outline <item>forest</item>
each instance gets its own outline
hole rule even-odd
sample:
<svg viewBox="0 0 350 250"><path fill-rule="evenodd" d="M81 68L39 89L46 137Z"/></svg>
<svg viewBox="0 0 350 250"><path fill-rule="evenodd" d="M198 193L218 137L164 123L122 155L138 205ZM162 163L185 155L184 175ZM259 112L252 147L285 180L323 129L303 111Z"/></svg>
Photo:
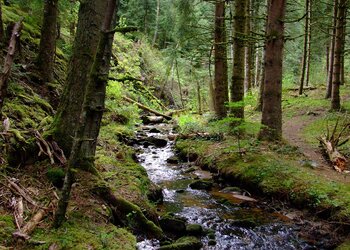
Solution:
<svg viewBox="0 0 350 250"><path fill-rule="evenodd" d="M350 75L348 11L350 6L349 0L188 0L0 0L0 250L21 249L91 249L142 250L327 249L350 250Z"/></svg>

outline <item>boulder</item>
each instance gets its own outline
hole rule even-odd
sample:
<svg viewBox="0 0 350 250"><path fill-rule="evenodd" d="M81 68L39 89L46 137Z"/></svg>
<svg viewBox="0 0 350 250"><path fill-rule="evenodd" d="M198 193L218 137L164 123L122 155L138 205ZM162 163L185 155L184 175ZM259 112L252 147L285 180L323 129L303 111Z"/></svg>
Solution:
<svg viewBox="0 0 350 250"><path fill-rule="evenodd" d="M160 227L166 232L168 232L174 234L178 236L183 236L186 232L186 223L185 219L178 217L175 216L171 214L165 214L159 221Z"/></svg>
<svg viewBox="0 0 350 250"><path fill-rule="evenodd" d="M143 123L143 124L147 125L148 124L158 124L164 122L164 118L161 116L142 116L141 119Z"/></svg>
<svg viewBox="0 0 350 250"><path fill-rule="evenodd" d="M164 196L163 195L162 188L157 185L153 183L152 183L149 190L147 194L147 196L149 200L158 204L162 204Z"/></svg>
<svg viewBox="0 0 350 250"><path fill-rule="evenodd" d="M152 128L148 131L151 133L160 133L162 132L158 129L156 128Z"/></svg>

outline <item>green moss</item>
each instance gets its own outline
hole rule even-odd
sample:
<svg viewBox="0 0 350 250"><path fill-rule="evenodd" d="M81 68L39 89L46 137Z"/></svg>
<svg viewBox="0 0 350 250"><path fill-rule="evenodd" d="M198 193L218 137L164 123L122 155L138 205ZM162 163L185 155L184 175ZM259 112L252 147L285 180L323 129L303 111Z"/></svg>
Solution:
<svg viewBox="0 0 350 250"><path fill-rule="evenodd" d="M349 250L350 248L350 240L349 240L345 242L336 248L336 250Z"/></svg>
<svg viewBox="0 0 350 250"><path fill-rule="evenodd" d="M130 233L124 229L116 227L110 224L104 225L97 225L88 221L85 217L78 214L71 213L69 220L62 225L59 229L37 229L31 238L35 241L44 241L45 244L38 246L28 246L28 249L48 249L50 245L56 243L59 247L59 249L74 249L81 250L90 248L95 249L103 249L124 250L135 249L136 243L135 237Z"/></svg>
<svg viewBox="0 0 350 250"><path fill-rule="evenodd" d="M267 195L273 196L291 201L295 205L306 207L320 211L328 211L334 219L350 221L350 186L340 183L332 182L318 175L308 168L304 168L299 161L301 156L292 151L282 157L278 152L270 150L266 148L257 148L253 152L248 151L242 158L235 150L228 153L225 149L233 142L228 141L219 144L192 140L190 141L178 141L176 146L183 154L196 153L199 155L199 163L209 155L212 155L210 164L215 171L219 171L223 177L259 192L263 192Z"/></svg>
<svg viewBox="0 0 350 250"><path fill-rule="evenodd" d="M191 236L187 236L179 239L174 243L169 245L162 246L158 249L161 250L192 250L201 249L202 245L201 241L195 237Z"/></svg>
<svg viewBox="0 0 350 250"><path fill-rule="evenodd" d="M0 247L1 249L1 244L5 245L9 245L12 241L12 233L15 231L15 227L12 215L2 215L0 210Z"/></svg>
<svg viewBox="0 0 350 250"><path fill-rule="evenodd" d="M46 175L47 175L48 180L55 186L58 187L62 187L63 183L63 180L65 176L65 172L64 169L56 167L54 168L49 168Z"/></svg>

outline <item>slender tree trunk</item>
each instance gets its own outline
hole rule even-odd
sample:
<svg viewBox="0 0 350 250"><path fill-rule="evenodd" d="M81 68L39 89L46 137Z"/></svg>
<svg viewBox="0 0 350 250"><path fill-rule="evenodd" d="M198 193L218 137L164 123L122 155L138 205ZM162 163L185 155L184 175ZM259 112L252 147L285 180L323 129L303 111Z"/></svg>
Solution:
<svg viewBox="0 0 350 250"><path fill-rule="evenodd" d="M56 48L57 27L58 13L58 0L45 0L44 6L42 27L41 30L41 36L37 61L37 64L41 74L43 82L49 82L53 81L54 77L54 60Z"/></svg>
<svg viewBox="0 0 350 250"><path fill-rule="evenodd" d="M214 98L214 108L216 117L220 119L226 117L227 113L227 109L225 104L228 100L228 88L227 55L226 38L225 15L225 1L221 0L216 2L215 7L215 42L214 46L215 64L215 74L213 94Z"/></svg>
<svg viewBox="0 0 350 250"><path fill-rule="evenodd" d="M251 40L251 26L252 28L251 22L251 18L252 14L251 9L251 0L247 0L246 17L246 24L245 31L247 38L246 38L245 59L245 93L246 93L250 92L252 87L253 71L253 64L254 66L253 59L253 44Z"/></svg>
<svg viewBox="0 0 350 250"><path fill-rule="evenodd" d="M201 89L200 83L197 79L196 84L197 82L197 94L198 110L198 114L201 115L202 115L203 111L202 104Z"/></svg>
<svg viewBox="0 0 350 250"><path fill-rule="evenodd" d="M332 93L332 89L333 83L332 85L333 79L334 59L335 46L336 34L336 27L338 11L338 5L339 1L338 0L334 0L333 23L332 35L331 42L329 60L329 69L327 81L327 89L325 98L330 98Z"/></svg>
<svg viewBox="0 0 350 250"><path fill-rule="evenodd" d="M260 59L261 61L260 55L260 51L258 47L255 51L255 72L254 83L254 87L258 87L259 85L259 77L261 69L261 64ZM257 43L256 46L258 45Z"/></svg>
<svg viewBox="0 0 350 250"><path fill-rule="evenodd" d="M80 115L88 81L88 76L93 64L99 39L99 27L101 27L103 19L103 14L106 9L106 0L95 1L91 0L88 0L81 2L78 16L78 20L76 36L73 48L73 52L68 69L68 73L64 90L58 110L55 116L51 131L54 138L68 157L70 153L73 143L74 134L77 127Z"/></svg>
<svg viewBox="0 0 350 250"><path fill-rule="evenodd" d="M209 53L208 64L209 83L209 87L210 97L211 102L210 103L210 110L215 112L215 101L214 84L212 74L212 68L211 70L212 64L212 60L211 60L214 48L214 45L212 45Z"/></svg>
<svg viewBox="0 0 350 250"><path fill-rule="evenodd" d="M87 170L92 171L91 167L93 167L97 139L104 109L104 105L106 93L106 87L108 80L109 65L112 47L113 33L109 32L113 27L112 22L114 16L115 19L115 13L118 0L108 0L107 5L107 9L104 20L97 50L93 66L89 75L87 88L84 100L81 116L76 132L72 149L68 163L68 167L62 192L62 197L60 198L54 220L54 227L59 227L64 220L69 200L71 188L74 181L74 168L78 167Z"/></svg>
<svg viewBox="0 0 350 250"><path fill-rule="evenodd" d="M270 0L268 8L267 40L266 44L265 67L265 81L263 93L262 125L259 136L258 138L272 141L275 140L281 140L282 136L282 107L281 103L282 99L282 73L283 57L284 35L284 21L286 5L286 0Z"/></svg>
<svg viewBox="0 0 350 250"><path fill-rule="evenodd" d="M240 119L244 120L244 103L243 105L244 97L244 68L245 64L244 60L245 50L245 32L246 16L245 16L247 5L247 0L236 0L235 3L234 31L234 57L233 70L232 81L230 89L230 94L231 102L239 104L231 108L231 112L234 117Z"/></svg>
<svg viewBox="0 0 350 250"><path fill-rule="evenodd" d="M340 71L341 69L340 76L340 83L341 85L345 85L345 50L346 34L347 12L348 11L346 11L342 26L343 29L342 34L343 32L342 42L343 46L341 56L341 66Z"/></svg>
<svg viewBox="0 0 350 250"><path fill-rule="evenodd" d="M309 10L310 0L306 0L305 2L306 4L305 8L306 14L304 30L304 41L303 52L301 68L300 80L299 95L302 95L305 81L305 77L307 65L308 45L308 41L309 35L308 33L309 29L308 24L309 26Z"/></svg>
<svg viewBox="0 0 350 250"><path fill-rule="evenodd" d="M309 6L307 16L308 14L308 25L307 23L308 29L308 34L307 53L307 58L305 74L306 74L305 79L305 86L309 86L310 76L310 72L311 54L311 48L312 30L311 24L312 18L312 0L308 0L309 2Z"/></svg>
<svg viewBox="0 0 350 250"><path fill-rule="evenodd" d="M2 15L2 4L0 0L0 45L2 45L4 41L4 29Z"/></svg>
<svg viewBox="0 0 350 250"><path fill-rule="evenodd" d="M336 34L334 54L333 75L332 88L332 92L331 109L334 110L339 110L341 106L340 103L340 95L339 91L340 85L341 60L341 58L343 51L344 46L343 43L343 33L345 32L344 21L346 14L348 0L340 0L339 3L339 8L337 17L336 28Z"/></svg>
<svg viewBox="0 0 350 250"><path fill-rule="evenodd" d="M182 107L183 108L185 108L185 106L183 98L181 83L179 72L178 66L178 62L176 58L175 60L176 73L177 77L179 91L180 99Z"/></svg>
<svg viewBox="0 0 350 250"><path fill-rule="evenodd" d="M159 22L160 10L160 0L157 0L156 18L155 30L153 39L152 44L152 46L155 46L157 38L159 26Z"/></svg>

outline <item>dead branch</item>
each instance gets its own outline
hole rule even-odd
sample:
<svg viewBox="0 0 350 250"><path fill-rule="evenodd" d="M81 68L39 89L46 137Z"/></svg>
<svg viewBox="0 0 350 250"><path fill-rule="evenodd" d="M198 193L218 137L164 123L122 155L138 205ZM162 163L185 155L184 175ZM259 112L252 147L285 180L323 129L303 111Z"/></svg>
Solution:
<svg viewBox="0 0 350 250"><path fill-rule="evenodd" d="M9 179L7 179L8 183L8 187L14 192L18 194L24 198L25 200L31 204L36 207L37 205L35 201L18 185L14 182Z"/></svg>
<svg viewBox="0 0 350 250"><path fill-rule="evenodd" d="M172 118L172 117L161 113L146 106L140 103L139 103L132 99L128 97L124 96L123 95L123 99L128 102L134 104L135 104L140 108L147 111L157 115L160 116L161 116L167 119L167 120L171 120Z"/></svg>
<svg viewBox="0 0 350 250"><path fill-rule="evenodd" d="M54 164L55 162L54 158L56 157L62 165L66 164L67 160L62 149L61 149L55 141L50 142L50 141L45 140L41 134L37 131L34 132L34 133L36 140L37 138L36 144L38 145L39 149L38 157L39 156L41 156L43 154L48 156L50 160L51 164Z"/></svg>
<svg viewBox="0 0 350 250"><path fill-rule="evenodd" d="M13 233L13 237L19 239L27 240L30 239L30 235L34 230L41 220L47 215L48 211L47 209L40 209L31 219L21 230L17 230L17 231Z"/></svg>

